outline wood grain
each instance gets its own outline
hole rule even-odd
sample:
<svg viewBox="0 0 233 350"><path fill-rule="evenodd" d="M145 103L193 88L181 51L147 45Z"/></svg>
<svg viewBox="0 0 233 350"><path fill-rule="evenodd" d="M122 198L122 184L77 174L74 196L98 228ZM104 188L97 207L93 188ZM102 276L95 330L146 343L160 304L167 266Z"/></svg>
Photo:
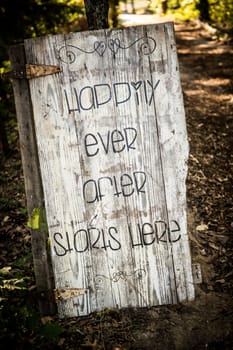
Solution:
<svg viewBox="0 0 233 350"><path fill-rule="evenodd" d="M34 122L28 81L25 79L13 79L13 86L19 134L23 169L26 195L28 216L30 221L35 210L42 211L44 208L44 198L40 172L37 147L35 137ZM40 311L42 315L54 314L56 311L56 305L53 296L54 283L50 257L50 253L48 247L48 233L39 226L37 227L31 227L32 246L32 250L38 297ZM25 54L23 45L15 45L10 48L9 53L12 69L19 72L25 64Z"/></svg>
<svg viewBox="0 0 233 350"><path fill-rule="evenodd" d="M84 290L83 294L57 300L60 317L83 315L108 307L140 307L172 303L194 299L194 293L186 218L186 192L185 183L187 170L188 144L173 25L172 22L154 25L134 27L116 30L104 30L69 34L26 40L25 47L28 64L56 65L62 67L62 73L30 80L30 86L48 224L51 241L51 251L56 288Z"/></svg>

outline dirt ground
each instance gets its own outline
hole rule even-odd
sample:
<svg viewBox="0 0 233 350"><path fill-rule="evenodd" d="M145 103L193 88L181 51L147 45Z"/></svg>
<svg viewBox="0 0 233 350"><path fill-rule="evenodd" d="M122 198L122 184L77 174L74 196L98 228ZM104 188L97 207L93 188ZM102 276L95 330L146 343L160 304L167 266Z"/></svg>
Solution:
<svg viewBox="0 0 233 350"><path fill-rule="evenodd" d="M233 261L232 172L233 84L233 61L232 57L233 49L231 41L221 41L210 28L197 23L175 24L176 35L190 146L189 171L187 182L187 189L189 232L193 263L200 263L203 281L196 285L196 299L192 302L169 306L154 307L147 309L108 310L79 319L70 319L58 322L62 325L63 331L59 336L56 343L52 347L39 345L34 339L17 338L12 348L17 349L60 349L151 350L161 350L220 349L229 350L233 348L233 308L232 291ZM2 199L0 218L0 268L12 265L12 271L18 268L15 263L24 257L30 256L30 235L26 225L26 214L24 210L23 179L18 143L16 139L14 150L2 166L0 176L0 190L3 194L3 198L8 198L6 204ZM33 289L32 263L29 257L26 267ZM5 330L5 339L7 334L10 330Z"/></svg>

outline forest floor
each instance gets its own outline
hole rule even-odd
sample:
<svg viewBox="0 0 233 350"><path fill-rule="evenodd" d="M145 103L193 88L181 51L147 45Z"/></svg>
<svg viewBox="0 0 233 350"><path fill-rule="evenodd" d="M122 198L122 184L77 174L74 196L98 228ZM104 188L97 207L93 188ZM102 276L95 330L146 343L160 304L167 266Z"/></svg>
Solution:
<svg viewBox="0 0 233 350"><path fill-rule="evenodd" d="M229 350L233 348L233 265L232 166L233 162L232 143L233 115L233 51L232 42L219 40L212 29L199 23L175 24L176 35L190 146L189 169L187 184L189 235L193 262L201 265L203 283L196 284L196 296L194 301L177 305L154 307L147 309L106 310L86 317L65 320L49 317L40 320L30 309L36 304L30 238L30 233L26 225L26 216L22 169L17 138L12 144L12 152L2 165L0 175L0 273L1 294L0 303L0 349L57 349L154 350L218 349Z"/></svg>

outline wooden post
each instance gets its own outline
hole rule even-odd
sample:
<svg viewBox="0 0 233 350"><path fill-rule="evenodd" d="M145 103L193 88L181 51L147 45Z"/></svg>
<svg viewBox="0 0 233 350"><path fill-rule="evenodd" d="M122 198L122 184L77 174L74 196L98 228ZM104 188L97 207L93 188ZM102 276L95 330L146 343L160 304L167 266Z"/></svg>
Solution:
<svg viewBox="0 0 233 350"><path fill-rule="evenodd" d="M44 200L40 173L38 155L36 143L31 101L29 87L27 79L13 79L13 86L19 132L23 170L24 174L25 188L27 200L27 207L29 218L29 224L31 227L32 249L36 282L37 287L40 311L42 315L52 314L57 310L53 299L53 278L50 260L50 255L48 251L48 232L46 228L46 223L44 219ZM12 46L9 51L9 55L13 71L18 71L25 66L25 58L24 45Z"/></svg>

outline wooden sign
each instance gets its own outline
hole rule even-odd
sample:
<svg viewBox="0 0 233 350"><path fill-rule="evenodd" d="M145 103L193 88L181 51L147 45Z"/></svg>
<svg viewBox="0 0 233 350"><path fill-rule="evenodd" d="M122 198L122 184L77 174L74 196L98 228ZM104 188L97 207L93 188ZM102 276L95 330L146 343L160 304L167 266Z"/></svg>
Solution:
<svg viewBox="0 0 233 350"><path fill-rule="evenodd" d="M188 144L174 33L172 22L114 30L105 30L44 37L25 41L26 62L30 65L58 66L57 73L30 79L30 89L50 239L52 261L56 288L55 295L60 316L72 316L85 315L104 308L141 307L172 303L194 299L194 293L186 218L186 190L185 183L187 172Z"/></svg>

